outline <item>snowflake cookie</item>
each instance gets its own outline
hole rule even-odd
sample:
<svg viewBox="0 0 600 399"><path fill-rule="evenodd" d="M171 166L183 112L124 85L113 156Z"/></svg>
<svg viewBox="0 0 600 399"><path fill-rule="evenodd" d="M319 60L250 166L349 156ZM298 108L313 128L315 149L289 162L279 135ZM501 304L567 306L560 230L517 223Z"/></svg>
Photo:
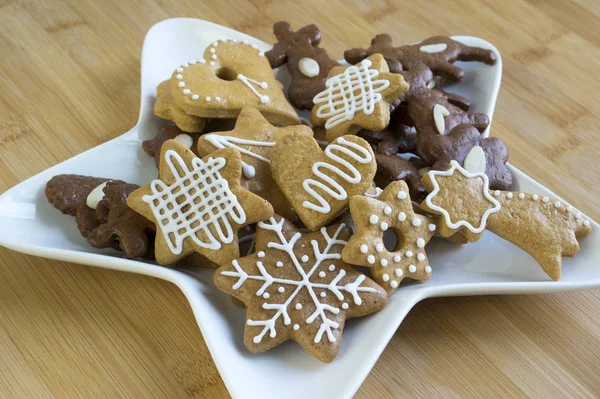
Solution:
<svg viewBox="0 0 600 399"><path fill-rule="evenodd" d="M490 192L488 177L480 171L485 170L485 153L480 151L481 160L465 162L473 170L466 170L457 161L452 160L447 171L430 171L423 178L423 184L430 193L421 205L422 210L439 216L439 234L443 237L448 237L458 232L471 242L477 241L486 229L509 241L527 252L539 262L545 272L554 280L559 280L561 272L562 256L574 257L579 249L578 239L585 237L591 230L591 222L580 213L569 205L542 195L496 190Z"/></svg>
<svg viewBox="0 0 600 399"><path fill-rule="evenodd" d="M326 89L315 96L310 120L313 125L326 127L327 133L326 138L330 143L336 138L346 134L355 134L362 128L375 131L380 131L388 125L390 120L390 104L407 92L409 88L402 75L389 72L388 65L381 54L374 54L355 65L349 66L341 66L332 68L325 83Z"/></svg>
<svg viewBox="0 0 600 399"><path fill-rule="evenodd" d="M293 134L306 137L312 137L312 131L308 126L300 125L281 127L272 126L254 107L243 107L233 130L222 132L216 132L202 135L198 142L198 152L202 155L207 155L217 149L229 147L237 149L241 153L243 177L241 181L242 187L256 194L270 202L276 213L291 219L293 215L292 207L274 181L270 166L270 160L271 152L277 141Z"/></svg>
<svg viewBox="0 0 600 399"><path fill-rule="evenodd" d="M199 254L218 264L226 262L239 257L238 229L249 224L264 220L273 215L273 209L268 202L240 187L241 165L241 157L239 152L231 148L221 149L202 159L195 156L193 152L175 140L168 140L162 145L159 178L131 193L127 199L127 204L137 212L156 224L157 230L155 246L156 261L162 265L170 265L194 252Z"/></svg>
<svg viewBox="0 0 600 399"><path fill-rule="evenodd" d="M433 235L436 227L432 219L414 212L407 184L403 181L395 181L388 185L377 199L364 196L353 196L350 201L350 211L355 227L355 232L342 253L343 260L356 265L369 267L371 277L385 288L389 294L395 291L404 277L416 280L428 280L431 276L431 270L425 250L425 246ZM384 243L384 234L389 228L396 236L396 245L392 251L388 250Z"/></svg>
<svg viewBox="0 0 600 399"><path fill-rule="evenodd" d="M235 40L221 40L213 42L205 51L203 59L187 61L174 70L170 82L170 88L174 103L189 114L205 118L236 118L244 106L249 105L258 109L270 123L283 126L299 124L300 120L294 109L287 101L281 85L276 79L268 60L256 45Z"/></svg>
<svg viewBox="0 0 600 399"><path fill-rule="evenodd" d="M326 362L332 361L338 353L345 319L364 316L382 309L388 301L384 290L370 279L352 268L341 260L341 252L351 231L345 224L338 224L323 228L318 232L303 234L289 222L277 215L268 220L258 223L255 254L231 262L220 267L215 273L215 283L218 288L244 302L247 307L247 321L244 341L248 350L254 353L263 352L291 339L295 341L320 360Z"/></svg>

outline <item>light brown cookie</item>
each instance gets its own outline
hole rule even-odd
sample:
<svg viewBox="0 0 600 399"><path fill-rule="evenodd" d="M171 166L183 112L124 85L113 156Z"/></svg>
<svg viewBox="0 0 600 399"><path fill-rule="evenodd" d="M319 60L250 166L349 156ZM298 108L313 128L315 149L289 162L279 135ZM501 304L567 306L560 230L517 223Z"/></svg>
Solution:
<svg viewBox="0 0 600 399"><path fill-rule="evenodd" d="M447 171L430 171L423 178L423 184L430 193L420 206L427 212L440 216L439 221L439 231L442 236L447 237L458 232L471 242L478 241L485 228L509 241L527 252L538 261L546 273L554 280L559 280L561 271L562 256L574 257L579 249L578 239L585 237L591 230L591 224L580 212L568 205L544 196L519 192L499 191L490 192L488 177L484 174L485 162L468 163L476 166L473 172L468 171L453 159Z"/></svg>
<svg viewBox="0 0 600 399"><path fill-rule="evenodd" d="M350 201L350 211L355 228L355 232L341 254L345 262L356 265L369 267L371 277L391 294L397 289L402 279L406 277L416 280L428 280L431 276L431 270L425 250L425 246L433 235L436 227L432 219L414 212L408 188L404 181L396 181L388 185L377 199L361 196L353 196ZM392 251L388 250L384 244L384 233L389 229L396 234L396 246Z"/></svg>
<svg viewBox="0 0 600 399"><path fill-rule="evenodd" d="M221 40L213 43L205 50L204 58L197 61L189 61L177 68L171 77L170 86L174 102L187 113L206 118L235 118L246 104L259 110L270 123L285 126L300 123L298 115L287 101L279 83L276 79L268 61L262 52L254 45L231 40Z"/></svg>
<svg viewBox="0 0 600 399"><path fill-rule="evenodd" d="M371 186L376 170L375 158L371 148L365 140L355 136L347 136L339 137L322 151L315 139L308 137L288 136L277 142L271 153L271 169L276 182L302 221L309 229L314 231L330 222L347 209L350 196L364 194Z"/></svg>
<svg viewBox="0 0 600 399"><path fill-rule="evenodd" d="M157 230L155 248L157 262L162 265L170 265L194 252L198 253L218 264L226 262L239 257L238 229L246 225L267 219L273 214L273 209L268 202L240 187L241 159L239 152L232 148L221 149L202 159L196 157L191 151L174 140L169 140L162 145L159 179L131 193L127 199L127 205L156 224Z"/></svg>
<svg viewBox="0 0 600 399"><path fill-rule="evenodd" d="M154 105L154 111L155 115L161 118L169 120L175 123L183 132L196 133L202 132L206 124L206 119L189 114L174 103L170 88L170 81L166 80L159 84L157 88L157 100Z"/></svg>
<svg viewBox="0 0 600 399"><path fill-rule="evenodd" d="M267 221L258 223L256 248L257 253L221 266L214 274L215 284L218 288L244 302L247 307L247 321L244 336L245 346L253 353L263 352L291 339L296 341L309 352L320 360L326 362L332 361L338 355L345 319L364 316L383 308L387 302L386 292L374 282L342 261L340 253L352 231L343 224L330 226L318 232L303 234L289 222L277 215Z"/></svg>
<svg viewBox="0 0 600 399"><path fill-rule="evenodd" d="M243 174L241 182L242 187L260 196L270 202L276 212L289 219L293 218L293 211L291 205L273 179L270 166L270 159L271 151L276 142L287 136L294 134L306 137L312 137L312 131L308 126L298 125L278 128L269 123L254 107L244 107L239 116L234 129L229 131L212 133L201 136L198 142L198 151L202 157L220 148L232 147L240 151L242 158L242 168Z"/></svg>
<svg viewBox="0 0 600 399"><path fill-rule="evenodd" d="M327 130L327 140L331 142L336 138L348 134L355 134L362 128L375 131L380 131L388 125L390 120L390 104L407 92L409 88L401 74L389 73L388 65L381 54L374 54L356 65L350 66L341 66L332 68L325 83L326 89L315 96L310 120L313 125L324 126Z"/></svg>

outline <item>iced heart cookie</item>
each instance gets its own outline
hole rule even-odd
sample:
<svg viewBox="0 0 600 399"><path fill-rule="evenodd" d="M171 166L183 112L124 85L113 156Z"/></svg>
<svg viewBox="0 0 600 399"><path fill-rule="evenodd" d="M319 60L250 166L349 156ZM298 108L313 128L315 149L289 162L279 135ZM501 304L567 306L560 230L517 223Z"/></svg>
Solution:
<svg viewBox="0 0 600 399"><path fill-rule="evenodd" d="M277 142L271 153L271 171L276 182L304 224L311 230L316 230L334 219L348 207L348 202L351 196L365 193L372 183L376 170L375 156L367 141L356 136L347 136L339 137L322 151L315 139L308 137L288 136Z"/></svg>
<svg viewBox="0 0 600 399"><path fill-rule="evenodd" d="M283 126L300 123L299 117L287 101L279 83L276 79L268 61L256 45L230 40L222 40L212 43L205 51L203 59L186 62L176 69L170 80L171 94L175 103L187 113L205 118L235 118L246 104L259 110L270 123Z"/></svg>
<svg viewBox="0 0 600 399"><path fill-rule="evenodd" d="M327 139L330 143L336 138L346 134L355 134L362 128L375 131L383 130L390 122L390 104L408 91L409 87L402 75L390 73L386 62L381 54L375 54L354 66L341 66L332 68L325 83L326 89L314 97L314 106L311 112L311 124L319 126L324 126L327 131Z"/></svg>
<svg viewBox="0 0 600 399"><path fill-rule="evenodd" d="M305 349L320 360L326 362L332 361L338 355L345 319L364 316L383 308L387 302L387 296L384 290L371 280L342 261L340 253L352 231L343 224L333 225L313 233L302 233L289 222L277 215L257 225L256 253L221 266L214 274L215 286L245 303L247 310L247 320L244 335L244 344L251 353L263 352L291 339L296 341Z"/></svg>
<svg viewBox="0 0 600 399"><path fill-rule="evenodd" d="M244 107L240 114L233 130L224 132L218 132L202 135L198 142L198 151L202 157L218 149L228 147L237 149L242 155L242 169L243 175L241 183L244 188L256 194L270 202L276 213L291 219L294 215L290 204L276 184L271 174L270 161L271 151L275 144L284 137L294 134L299 136L312 137L312 131L308 126L298 125L278 128L269 123L254 107Z"/></svg>
<svg viewBox="0 0 600 399"><path fill-rule="evenodd" d="M394 292L398 287L402 279L406 277L417 280L428 280L431 276L431 270L425 250L426 245L434 234L436 227L431 218L415 213L406 183L402 181L396 181L387 186L377 199L361 196L353 196L350 201L350 211L355 227L355 233L342 252L342 258L346 261L355 265L369 267L371 277L390 293ZM396 234L396 247L389 251L384 244L383 235L389 229Z"/></svg>
<svg viewBox="0 0 600 399"><path fill-rule="evenodd" d="M154 111L155 115L161 118L169 120L175 123L179 129L185 132L194 133L202 132L206 124L206 119L192 115L186 112L174 103L171 93L170 86L170 80L165 80L157 86L157 100L154 106Z"/></svg>
<svg viewBox="0 0 600 399"><path fill-rule="evenodd" d="M490 192L488 178L482 171L485 170L485 158L482 151L479 161L470 161L467 165L472 171L465 170L457 161L451 161L449 169L445 171L430 171L423 178L423 184L430 193L421 205L422 210L439 216L439 232L444 238L458 232L471 242L477 241L486 229L509 241L527 252L538 261L546 273L554 280L559 280L561 272L562 256L574 257L579 249L578 239L585 237L591 230L591 224L580 212L568 205L541 195L497 190Z"/></svg>
<svg viewBox="0 0 600 399"><path fill-rule="evenodd" d="M170 265L194 252L199 254L218 264L226 262L239 257L238 229L246 225L267 219L273 214L273 209L268 202L244 189L240 186L241 166L241 157L239 152L231 148L221 149L202 159L198 158L188 149L174 140L169 140L162 145L159 178L131 193L127 199L127 203L131 208L156 224L157 231L155 245L156 261L162 265Z"/></svg>

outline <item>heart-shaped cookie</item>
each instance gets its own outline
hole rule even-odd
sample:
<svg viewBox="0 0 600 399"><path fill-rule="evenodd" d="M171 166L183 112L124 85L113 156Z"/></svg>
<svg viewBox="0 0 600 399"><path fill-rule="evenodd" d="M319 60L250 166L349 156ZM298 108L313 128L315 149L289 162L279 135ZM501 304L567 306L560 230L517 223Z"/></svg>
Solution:
<svg viewBox="0 0 600 399"><path fill-rule="evenodd" d="M362 138L350 134L338 138L331 143L322 152L317 141L311 137L287 136L277 142L271 153L271 168L274 179L304 224L313 231L318 229L332 220L348 208L350 196L364 194L372 183L376 170L375 156L369 144Z"/></svg>

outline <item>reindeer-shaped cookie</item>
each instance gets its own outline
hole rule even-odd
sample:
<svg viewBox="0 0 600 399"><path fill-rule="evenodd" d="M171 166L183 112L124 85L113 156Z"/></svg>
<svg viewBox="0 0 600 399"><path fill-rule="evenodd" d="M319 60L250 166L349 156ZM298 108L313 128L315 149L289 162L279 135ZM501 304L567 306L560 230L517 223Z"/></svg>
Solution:
<svg viewBox="0 0 600 399"><path fill-rule="evenodd" d="M467 156L464 169L456 160L451 160L449 169L445 171L430 171L423 178L423 184L430 193L421 205L422 210L440 216L438 222L439 232L442 237L448 237L458 232L471 242L477 241L486 229L509 241L527 252L538 261L545 272L554 280L559 280L561 272L562 256L574 257L579 250L579 240L591 232L591 224L581 213L569 205L542 195L496 190L490 192L488 178L484 173L486 160L483 150L479 147L475 147Z"/></svg>

